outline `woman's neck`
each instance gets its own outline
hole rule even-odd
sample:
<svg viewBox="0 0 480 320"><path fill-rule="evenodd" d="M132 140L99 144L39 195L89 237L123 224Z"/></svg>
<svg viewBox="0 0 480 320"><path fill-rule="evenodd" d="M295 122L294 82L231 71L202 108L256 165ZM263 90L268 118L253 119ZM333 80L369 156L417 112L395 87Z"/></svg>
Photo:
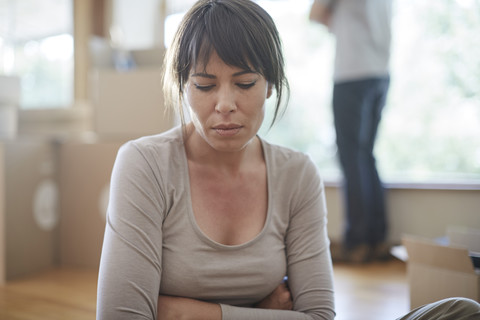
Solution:
<svg viewBox="0 0 480 320"><path fill-rule="evenodd" d="M256 136L247 143L242 149L234 151L220 151L215 149L205 141L205 140L196 130L191 124L187 126L185 141L185 147L188 161L197 165L207 168L211 168L229 175L234 175L256 166L259 162L264 164L263 152L260 139Z"/></svg>

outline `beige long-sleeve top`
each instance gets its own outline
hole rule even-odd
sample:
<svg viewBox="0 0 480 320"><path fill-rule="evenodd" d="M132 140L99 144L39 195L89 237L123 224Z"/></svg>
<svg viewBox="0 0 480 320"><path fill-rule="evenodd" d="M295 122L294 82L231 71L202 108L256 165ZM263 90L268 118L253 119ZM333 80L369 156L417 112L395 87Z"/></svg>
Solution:
<svg viewBox="0 0 480 320"><path fill-rule="evenodd" d="M323 185L315 166L307 155L261 141L267 166L268 194L268 212L263 230L253 240L240 245L230 246L217 243L206 236L196 223L191 203L187 162L181 128L177 127L165 133L142 138L127 143L119 149L112 174L106 227L100 266L97 299L97 320L156 319L158 294L187 297L221 304L223 319L334 319L334 305L332 271L326 227L326 209ZM266 310L252 307L255 303L263 299L281 283L284 277L288 275L288 284L293 297L294 311Z"/></svg>

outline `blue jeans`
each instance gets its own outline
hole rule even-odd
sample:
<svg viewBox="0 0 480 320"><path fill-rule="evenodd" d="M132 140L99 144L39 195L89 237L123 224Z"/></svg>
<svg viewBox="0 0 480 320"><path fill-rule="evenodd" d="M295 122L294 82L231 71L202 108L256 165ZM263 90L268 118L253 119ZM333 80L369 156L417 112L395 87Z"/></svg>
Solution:
<svg viewBox="0 0 480 320"><path fill-rule="evenodd" d="M386 77L335 83L333 91L333 110L339 159L344 176L345 222L345 226L343 243L347 249L351 249L358 245L363 244L374 246L379 243L385 241L387 230L387 222L385 206L384 191L376 166L376 162L373 152L378 127L381 118L381 114L386 102L390 79Z"/></svg>

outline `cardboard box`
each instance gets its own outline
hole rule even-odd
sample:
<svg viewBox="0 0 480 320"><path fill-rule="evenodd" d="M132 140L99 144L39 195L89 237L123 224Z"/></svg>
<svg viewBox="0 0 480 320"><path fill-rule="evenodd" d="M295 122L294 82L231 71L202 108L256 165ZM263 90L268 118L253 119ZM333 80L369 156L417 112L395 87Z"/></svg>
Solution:
<svg viewBox="0 0 480 320"><path fill-rule="evenodd" d="M410 290L410 307L413 308L445 298L458 296L480 301L480 270L476 270L471 257L480 244L480 230L461 228L448 228L447 237L434 240L416 236L404 236L402 241L408 253L407 272Z"/></svg>
<svg viewBox="0 0 480 320"><path fill-rule="evenodd" d="M163 97L161 68L140 68L125 72L118 72L114 70L95 70L92 74L92 99L94 107L94 131L102 138L122 140L137 138L141 136L155 134L168 130L175 125L176 121L172 112L165 109Z"/></svg>
<svg viewBox="0 0 480 320"><path fill-rule="evenodd" d="M89 143L80 141L68 141L61 144L60 149L59 181L61 190L61 198L60 205L62 217L60 224L60 265L64 266L93 269L98 269L105 227L105 216L108 199L110 176L118 149L125 141L110 141Z"/></svg>
<svg viewBox="0 0 480 320"><path fill-rule="evenodd" d="M56 164L55 147L50 141L39 139L29 138L21 139L17 138L6 141L0 141L0 284L13 279L50 268L55 265L58 258L56 249L58 238L58 228L59 214L57 209L58 197L58 189L55 168Z"/></svg>

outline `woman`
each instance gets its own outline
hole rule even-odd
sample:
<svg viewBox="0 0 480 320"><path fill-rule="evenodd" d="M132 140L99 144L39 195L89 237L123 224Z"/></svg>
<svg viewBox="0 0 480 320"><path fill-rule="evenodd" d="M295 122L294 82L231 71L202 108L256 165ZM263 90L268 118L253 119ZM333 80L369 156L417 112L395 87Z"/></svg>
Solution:
<svg viewBox="0 0 480 320"><path fill-rule="evenodd" d="M107 224L101 262L98 291L98 319L257 319L334 319L332 270L326 229L326 214L323 187L315 166L306 155L269 144L256 135L264 120L265 102L275 91L277 100L273 122L281 114L282 98L288 91L280 39L272 18L259 6L250 0L216 1L204 0L199 2L185 15L167 55L165 66L165 90L168 100L182 114L183 105L189 110L191 121L160 135L145 137L126 144L120 149L113 169ZM283 280L288 275L288 286Z"/></svg>
<svg viewBox="0 0 480 320"><path fill-rule="evenodd" d="M315 166L307 155L267 143L256 134L264 120L265 101L275 92L277 101L273 123L281 113L281 102L288 85L285 77L280 39L273 21L263 9L250 0L200 0L184 17L166 59L165 84L166 95L182 116L182 125L162 134L141 138L127 143L119 150L112 174L110 196L97 293L97 319L210 319L334 319L332 269L326 227L326 212L323 186ZM184 106L189 110L191 122L184 121L182 110Z"/></svg>

